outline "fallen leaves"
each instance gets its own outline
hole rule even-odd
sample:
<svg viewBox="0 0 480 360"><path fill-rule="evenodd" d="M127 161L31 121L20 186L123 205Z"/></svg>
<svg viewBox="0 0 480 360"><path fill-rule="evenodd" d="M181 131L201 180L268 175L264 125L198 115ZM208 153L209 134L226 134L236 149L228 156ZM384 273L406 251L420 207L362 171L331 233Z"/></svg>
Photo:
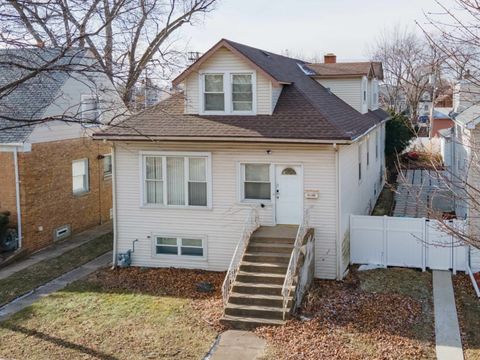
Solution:
<svg viewBox="0 0 480 360"><path fill-rule="evenodd" d="M257 333L268 340L276 350L275 359L412 359L435 358L432 326L422 328L428 332L423 339L418 338L415 328L423 325L425 316L431 317L423 312L429 307L424 305L421 300L395 293L377 293L365 291L361 289L354 275L350 275L346 282L321 281L317 280L305 300L301 310L303 315L311 320L304 321L297 319L290 320L284 327L265 327L257 329Z"/></svg>

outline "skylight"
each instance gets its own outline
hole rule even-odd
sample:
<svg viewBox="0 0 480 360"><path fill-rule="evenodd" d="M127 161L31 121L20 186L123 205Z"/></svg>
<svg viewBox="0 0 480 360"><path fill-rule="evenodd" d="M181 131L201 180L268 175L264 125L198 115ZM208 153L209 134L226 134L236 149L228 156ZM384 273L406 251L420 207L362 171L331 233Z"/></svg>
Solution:
<svg viewBox="0 0 480 360"><path fill-rule="evenodd" d="M309 76L313 76L316 75L316 72L307 67L305 64L297 63L298 67L307 75Z"/></svg>

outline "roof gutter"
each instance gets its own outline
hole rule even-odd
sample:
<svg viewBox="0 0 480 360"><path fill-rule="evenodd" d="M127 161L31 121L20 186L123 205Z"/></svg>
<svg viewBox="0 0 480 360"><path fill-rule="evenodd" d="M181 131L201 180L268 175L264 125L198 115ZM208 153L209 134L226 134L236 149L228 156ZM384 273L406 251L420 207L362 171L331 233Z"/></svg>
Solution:
<svg viewBox="0 0 480 360"><path fill-rule="evenodd" d="M391 116L390 116L385 119L381 121L377 124L376 124L368 129L362 134L361 134L353 139L352 142L355 142L363 137L372 131L377 127L380 125L381 125L391 119Z"/></svg>
<svg viewBox="0 0 480 360"><path fill-rule="evenodd" d="M150 140L165 141L198 141L227 142L234 142L236 143L241 142L264 143L266 142L271 143L295 143L318 144L349 144L355 141L353 140L344 139L332 140L308 139L293 139L271 138L241 138L219 137L158 137L154 136L150 137L146 136L123 136L103 134L96 134L92 137L96 140L123 141L146 141Z"/></svg>

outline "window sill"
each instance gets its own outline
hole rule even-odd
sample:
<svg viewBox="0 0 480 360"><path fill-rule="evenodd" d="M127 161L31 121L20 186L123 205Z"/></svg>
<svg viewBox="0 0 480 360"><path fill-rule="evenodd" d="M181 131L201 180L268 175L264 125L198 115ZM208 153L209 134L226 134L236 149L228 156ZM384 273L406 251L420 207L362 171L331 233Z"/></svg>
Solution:
<svg viewBox="0 0 480 360"><path fill-rule="evenodd" d="M170 260L175 260L175 261L184 259L185 260L197 262L207 262L207 258L206 257L202 257L183 255L177 255L157 254L153 254L152 257L153 259Z"/></svg>
<svg viewBox="0 0 480 360"><path fill-rule="evenodd" d="M164 205L144 204L139 207L142 209L158 209L179 210L200 210L204 211L214 209L210 206L205 207L203 206L180 206L170 205L168 206Z"/></svg>
<svg viewBox="0 0 480 360"><path fill-rule="evenodd" d="M269 206L273 204L272 200L266 200L248 199L242 199L240 202L240 204L263 204L267 206Z"/></svg>
<svg viewBox="0 0 480 360"><path fill-rule="evenodd" d="M86 190L88 191L85 191L74 193L71 195L75 198L78 198L86 196L89 194L90 194L90 190Z"/></svg>

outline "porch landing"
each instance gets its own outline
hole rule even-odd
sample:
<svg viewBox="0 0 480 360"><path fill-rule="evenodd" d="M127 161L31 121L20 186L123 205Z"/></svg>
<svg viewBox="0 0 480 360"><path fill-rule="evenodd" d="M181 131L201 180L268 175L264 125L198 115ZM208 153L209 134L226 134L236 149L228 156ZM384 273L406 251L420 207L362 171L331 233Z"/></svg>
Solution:
<svg viewBox="0 0 480 360"><path fill-rule="evenodd" d="M257 230L255 231L254 236L258 238L272 238L276 239L281 238L295 238L298 230L298 225L277 225L273 226L262 226Z"/></svg>

